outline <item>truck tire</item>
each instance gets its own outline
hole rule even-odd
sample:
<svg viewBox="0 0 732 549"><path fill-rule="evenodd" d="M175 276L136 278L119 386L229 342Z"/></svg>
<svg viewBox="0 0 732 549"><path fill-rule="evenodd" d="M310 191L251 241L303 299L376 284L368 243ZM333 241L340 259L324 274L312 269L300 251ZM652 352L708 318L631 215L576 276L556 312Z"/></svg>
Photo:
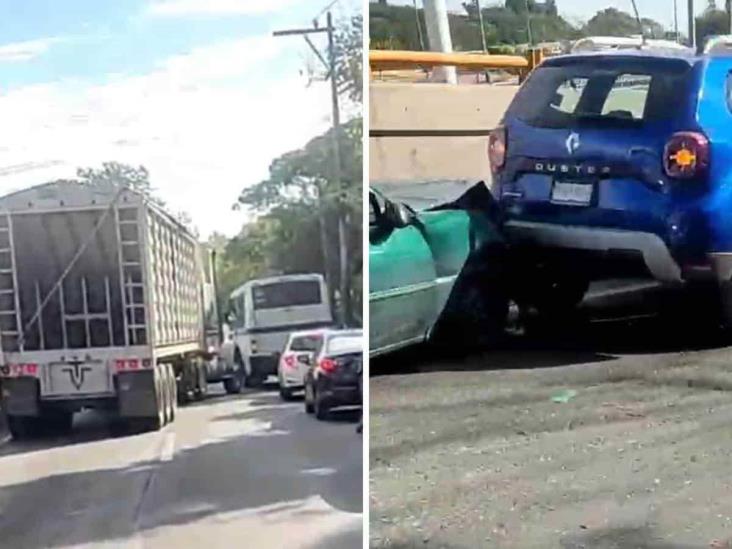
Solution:
<svg viewBox="0 0 732 549"><path fill-rule="evenodd" d="M200 361L197 366L197 385L194 391L194 396L195 400L200 401L206 398L208 391L207 373L206 364L202 361Z"/></svg>
<svg viewBox="0 0 732 549"><path fill-rule="evenodd" d="M248 388L261 388L265 380L265 376L255 372L251 372L250 374L246 376L245 381L245 386Z"/></svg>
<svg viewBox="0 0 732 549"><path fill-rule="evenodd" d="M15 440L26 440L38 436L40 424L37 417L7 415L7 424L11 437Z"/></svg>
<svg viewBox="0 0 732 549"><path fill-rule="evenodd" d="M166 378L162 364L156 364L155 369L154 383L155 385L155 402L157 411L156 415L148 417L140 418L133 420L135 424L139 426L142 431L156 431L161 429L166 423L166 412L167 400L166 396L168 392L164 386Z"/></svg>
<svg viewBox="0 0 732 549"><path fill-rule="evenodd" d="M246 384L247 378L244 372L243 368L239 368L232 376L224 380L224 387L227 394L237 394L241 393L243 389Z"/></svg>
<svg viewBox="0 0 732 549"><path fill-rule="evenodd" d="M178 401L177 398L177 383L174 370L172 364L167 364L168 375L169 395L169 399L170 413L169 422L173 422L177 414Z"/></svg>

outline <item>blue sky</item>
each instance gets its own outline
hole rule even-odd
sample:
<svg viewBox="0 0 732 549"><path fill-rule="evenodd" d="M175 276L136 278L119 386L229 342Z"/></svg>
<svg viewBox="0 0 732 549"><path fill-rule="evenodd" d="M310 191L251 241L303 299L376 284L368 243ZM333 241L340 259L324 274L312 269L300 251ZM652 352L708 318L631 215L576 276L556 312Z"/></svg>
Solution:
<svg viewBox="0 0 732 549"><path fill-rule="evenodd" d="M243 213L229 210L241 188L265 178L270 161L278 155L303 145L309 138L325 130L330 123L328 85L308 82L307 69L316 65L301 37L272 38L272 29L308 26L329 0L63 0L0 0L0 115L4 130L0 135L0 192L74 174L75 168L113 160L148 166L153 183L173 209L189 211L205 236L215 229L232 235L246 221ZM335 17L345 17L361 9L358 0L341 0L333 6Z"/></svg>
<svg viewBox="0 0 732 549"><path fill-rule="evenodd" d="M556 0L559 13L571 21L585 21L592 17L596 12L609 7L614 7L632 14L633 10L631 0L622 0L610 2L606 0ZM650 17L661 23L670 30L673 28L673 0L636 0L639 11L642 17ZM687 0L677 0L678 22L680 31L684 32L686 27L687 7ZM470 0L447 0L448 9L456 11L463 11L462 3ZM695 0L694 5L696 13L701 13L707 6L707 0ZM389 3L398 4L412 5L412 0L389 0ZM486 6L504 3L499 1L482 0L482 5ZM717 5L722 8L725 2L718 0ZM418 0L418 5L421 5L421 0Z"/></svg>

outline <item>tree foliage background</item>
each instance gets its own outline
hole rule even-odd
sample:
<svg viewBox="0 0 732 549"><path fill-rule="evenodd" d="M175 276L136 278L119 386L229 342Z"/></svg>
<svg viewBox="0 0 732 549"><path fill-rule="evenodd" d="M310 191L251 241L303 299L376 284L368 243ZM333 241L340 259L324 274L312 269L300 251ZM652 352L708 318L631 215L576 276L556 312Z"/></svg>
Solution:
<svg viewBox="0 0 732 549"><path fill-rule="evenodd" d="M216 233L208 241L217 252L217 267L220 299L224 300L233 289L249 279L275 274L318 272L326 275L333 299L333 291L339 287L338 217L344 217L348 255L347 292L345 299L347 322L352 325L360 324L362 305L362 130L362 118L358 117L342 123L338 137L341 153L341 181L335 184L332 171L333 129L314 137L300 149L288 152L271 162L267 179L243 188L235 207L254 214L254 220L244 225L238 235L230 239ZM340 22L335 36L336 72L339 95L343 101L358 105L362 103L362 16L355 16L349 20Z"/></svg>
<svg viewBox="0 0 732 549"><path fill-rule="evenodd" d="M512 46L529 42L527 29L529 18L534 43L573 40L585 36L623 36L640 34L636 18L629 13L611 7L600 11L585 23L573 24L559 15L555 0L540 2L533 0L506 0L492 5L485 1L482 8L486 41L491 46ZM426 30L423 10L408 6L390 5L387 0L369 4L370 30L370 47L378 49L396 49L419 50L426 49ZM451 33L454 48L459 51L473 51L482 49L481 36L477 9L474 1L468 0L462 3L464 13L449 13ZM665 30L661 24L649 18L641 18L645 35L654 38L665 38ZM511 51L496 49L495 53ZM424 40L419 40L420 32Z"/></svg>

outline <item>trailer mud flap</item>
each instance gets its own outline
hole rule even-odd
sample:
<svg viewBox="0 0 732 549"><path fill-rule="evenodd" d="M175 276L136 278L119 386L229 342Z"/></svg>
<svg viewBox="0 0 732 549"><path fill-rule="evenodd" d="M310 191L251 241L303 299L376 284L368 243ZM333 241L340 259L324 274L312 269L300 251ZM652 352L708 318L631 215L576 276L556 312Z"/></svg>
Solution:
<svg viewBox="0 0 732 549"><path fill-rule="evenodd" d="M6 414L17 416L37 416L40 412L39 401L40 387L38 379L30 377L4 379L1 383L2 407Z"/></svg>
<svg viewBox="0 0 732 549"><path fill-rule="evenodd" d="M119 415L122 417L149 417L158 415L156 387L155 386L155 370L151 369L134 372L121 372L117 374L116 379Z"/></svg>

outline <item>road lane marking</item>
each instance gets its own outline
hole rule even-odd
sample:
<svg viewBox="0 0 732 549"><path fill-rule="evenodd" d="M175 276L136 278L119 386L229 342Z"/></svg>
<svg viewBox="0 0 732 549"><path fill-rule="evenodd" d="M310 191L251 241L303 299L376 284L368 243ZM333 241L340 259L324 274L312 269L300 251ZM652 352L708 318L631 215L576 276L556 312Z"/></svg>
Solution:
<svg viewBox="0 0 732 549"><path fill-rule="evenodd" d="M171 431L171 432L166 433L163 443L160 456L160 462L167 462L171 461L173 457L175 452L175 448L176 436L175 432Z"/></svg>

